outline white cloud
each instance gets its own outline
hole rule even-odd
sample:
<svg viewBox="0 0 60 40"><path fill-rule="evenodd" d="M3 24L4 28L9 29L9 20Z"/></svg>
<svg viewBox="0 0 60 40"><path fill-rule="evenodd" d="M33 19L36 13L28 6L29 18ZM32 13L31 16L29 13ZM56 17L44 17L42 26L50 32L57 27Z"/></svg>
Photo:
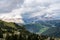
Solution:
<svg viewBox="0 0 60 40"><path fill-rule="evenodd" d="M33 17L33 14L34 16L40 16L46 14L49 15L47 17L52 16L52 17L58 16L59 19L59 16L58 15L60 15L59 13L60 13L59 11L60 11L60 0L31 0L26 2L26 3L23 5L26 9L25 10L27 10L27 14L26 11L25 11L25 14L24 15L26 14L26 17L28 15L28 17L27 18L29 18L29 16L31 17ZM25 15L24 18L25 18ZM39 15L39 14L41 14ZM28 10L27 9L28 9ZM29 9L30 9L30 10ZM30 14L29 13L30 13ZM29 15L28 14L29 14ZM57 14L57 15L56 15Z"/></svg>
<svg viewBox="0 0 60 40"><path fill-rule="evenodd" d="M18 17L29 19L28 18L35 17L35 16L40 16L46 14L47 14L46 17L52 16L52 17L58 17L59 18L59 15L60 15L60 0L2 0L2 1L0 1L0 9L1 10L0 13L3 13L2 16L5 15L5 16L9 16L7 14L9 14L9 15L20 15ZM49 15L47 16L47 15ZM5 14L4 13L5 13ZM1 15L1 14L0 15ZM0 17L1 17L1 16Z"/></svg>

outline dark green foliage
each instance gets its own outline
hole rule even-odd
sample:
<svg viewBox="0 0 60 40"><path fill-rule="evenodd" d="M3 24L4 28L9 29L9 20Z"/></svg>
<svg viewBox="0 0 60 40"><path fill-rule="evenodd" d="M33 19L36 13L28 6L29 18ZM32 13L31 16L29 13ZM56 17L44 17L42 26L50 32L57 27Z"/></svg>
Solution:
<svg viewBox="0 0 60 40"><path fill-rule="evenodd" d="M3 38L3 33L0 27L0 38Z"/></svg>
<svg viewBox="0 0 60 40"><path fill-rule="evenodd" d="M24 26L20 26L14 23L10 22L8 22L10 23L6 22L0 20L0 38L7 40L47 40L48 38L48 36L40 35L36 35L38 34L31 33L24 28ZM51 37L49 40L54 40L56 39ZM4 38L3 34L6 34Z"/></svg>

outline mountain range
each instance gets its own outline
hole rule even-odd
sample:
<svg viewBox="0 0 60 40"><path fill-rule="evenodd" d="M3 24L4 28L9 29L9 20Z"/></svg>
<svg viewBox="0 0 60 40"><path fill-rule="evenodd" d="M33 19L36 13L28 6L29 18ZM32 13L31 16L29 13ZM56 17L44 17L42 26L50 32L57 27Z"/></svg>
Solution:
<svg viewBox="0 0 60 40"><path fill-rule="evenodd" d="M58 39L59 40L60 38L57 38L58 37L52 36L52 37L50 37L51 36L49 32L47 33L47 35L44 33L45 35L40 34L40 35L34 33L30 33L33 32L31 28L31 31L30 32L26 29L25 26L27 27L27 25L22 25L22 26L19 26L19 25L13 22L5 22L5 21L0 20L0 39L2 39L2 40L57 40ZM36 29L37 32L38 32L38 29L41 29L42 30L43 27L43 31L40 31L40 32L43 32L45 30L48 29L48 27L44 28L44 26L41 25L41 24L28 24L28 26L32 26L33 25L37 27L37 29L33 27L34 28L34 31ZM57 32L57 33L55 33L56 34L56 36L59 36L60 37L58 34L60 34L60 31L59 32L57 32L57 30L55 30L56 28L53 28L53 30L52 29L51 30L47 30L50 31L51 33L53 33L53 32ZM53 32L51 32L51 30L53 31ZM55 31L53 31L54 29ZM40 27L38 28L38 27ZM57 33L59 33L57 34ZM35 32L35 31L34 32ZM53 34L52 34L53 35ZM49 36L48 35L49 35Z"/></svg>
<svg viewBox="0 0 60 40"><path fill-rule="evenodd" d="M60 36L59 32L60 33L59 29L60 31L59 27L60 29L60 20L59 19L55 19L55 18L51 16L52 17L46 17L47 14L43 14L45 15L33 16L34 17L30 16L29 17L27 16L22 15L22 18L16 17L15 19L15 16L9 18L7 17L2 18L1 20L9 22L14 22L20 25L21 25L21 23L24 25L27 30L33 33L39 34L53 36L51 35L59 37ZM26 15L27 15L27 14L26 13ZM28 15L29 15L29 14L28 13ZM21 21L20 22L20 20L21 20Z"/></svg>
<svg viewBox="0 0 60 40"><path fill-rule="evenodd" d="M60 28L60 20L46 20L42 21L44 20L38 20L40 21L35 21L35 23L33 23L25 25L26 29L29 30L29 31L40 35L40 34L45 35L51 36L60 37L60 30L59 32Z"/></svg>

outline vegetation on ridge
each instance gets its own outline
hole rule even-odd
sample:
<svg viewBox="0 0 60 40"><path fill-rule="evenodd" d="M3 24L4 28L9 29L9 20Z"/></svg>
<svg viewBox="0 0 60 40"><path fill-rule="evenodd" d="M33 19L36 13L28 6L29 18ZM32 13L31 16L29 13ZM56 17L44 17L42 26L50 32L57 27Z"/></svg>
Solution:
<svg viewBox="0 0 60 40"><path fill-rule="evenodd" d="M5 22L0 20L0 40L55 40L53 39L57 40L59 38L50 37L42 35L38 35L33 33L31 33L24 28L24 26L20 26L12 22Z"/></svg>

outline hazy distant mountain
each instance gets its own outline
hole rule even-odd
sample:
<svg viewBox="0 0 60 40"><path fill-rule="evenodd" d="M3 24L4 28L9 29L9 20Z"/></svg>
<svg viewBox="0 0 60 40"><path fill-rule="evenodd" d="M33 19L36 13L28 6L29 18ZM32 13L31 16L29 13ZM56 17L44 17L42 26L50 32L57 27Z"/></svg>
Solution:
<svg viewBox="0 0 60 40"><path fill-rule="evenodd" d="M47 14L44 14L44 15L34 16L34 17L30 16L28 18L26 17L26 19L23 14L23 18L18 18L18 17L14 18L15 16L9 18L8 17L4 17L2 18L3 21L7 21L7 22L15 22L15 23L18 23L20 25L20 23L21 23L25 25L25 27L29 31L33 33L36 33L36 34L44 34L44 33L47 33L47 35L49 35L52 34L53 35L53 34L55 35L59 33L56 33L56 32L58 32L57 28L60 27L60 20L59 19L56 20L54 17L46 17ZM56 32L52 32L52 33L50 32L50 34L49 34L49 31L46 30L50 30L50 31L53 31L56 30ZM51 30L51 29L54 29L54 30ZM20 20L22 20L20 21ZM55 33L56 33L56 34Z"/></svg>
<svg viewBox="0 0 60 40"><path fill-rule="evenodd" d="M24 25L22 26L20 26L15 23L11 22L7 22L0 20L0 37L2 40L6 40L4 39L9 40L47 40L52 39L51 37L43 35L39 35L34 33L32 33L27 30L26 30ZM39 27L40 25L42 29L42 25L38 24L34 25ZM30 25L32 26L31 23ZM58 38L53 38L56 39ZM29 26L29 25L28 24L28 26ZM43 27L44 29L44 26ZM37 30L38 30L38 29L37 28ZM31 31L32 31L32 30L31 29ZM48 38L49 38L50 39L48 39Z"/></svg>
<svg viewBox="0 0 60 40"><path fill-rule="evenodd" d="M46 13L42 14L38 13L39 14L29 13L31 14L27 13L26 13L21 15L23 20L26 24L32 23L33 21L33 23L37 21L43 21L47 20L45 21L50 20L60 20L60 18L52 15L55 13Z"/></svg>
<svg viewBox="0 0 60 40"><path fill-rule="evenodd" d="M12 22L8 22L0 21L0 28L4 29L5 31L5 28L8 32L11 28L11 30L15 29L13 30L21 30L21 27L23 29L27 28L25 29L29 31L32 33L41 34L42 35L53 36L60 37L60 30L59 32L60 28L60 20L44 20L46 21L41 20L39 21L35 21L35 23L32 22L32 23L24 25L25 28L24 28L21 26L19 26Z"/></svg>
<svg viewBox="0 0 60 40"><path fill-rule="evenodd" d="M59 32L60 28L60 27L50 27L49 29L42 33L42 35L47 35L53 37L51 36L60 37L60 30Z"/></svg>
<svg viewBox="0 0 60 40"><path fill-rule="evenodd" d="M40 21L35 21L35 23L33 23L25 25L26 27L25 28L31 32L44 35L53 36L60 37L60 30L59 32L60 28L60 20L46 20L42 21L44 20L38 20Z"/></svg>

